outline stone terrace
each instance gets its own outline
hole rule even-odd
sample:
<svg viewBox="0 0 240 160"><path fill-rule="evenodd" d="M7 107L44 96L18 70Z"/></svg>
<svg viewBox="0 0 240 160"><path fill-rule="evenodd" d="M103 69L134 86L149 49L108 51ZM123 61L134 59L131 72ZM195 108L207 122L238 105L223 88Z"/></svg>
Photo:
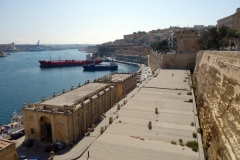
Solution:
<svg viewBox="0 0 240 160"><path fill-rule="evenodd" d="M194 152L191 148L179 146L179 139L183 139L183 144L190 140L194 140L199 141L200 136L198 133L198 139L194 139L192 135L193 132L197 132L195 126L190 126L193 121L196 125L198 123L194 113L194 103L183 102L193 98L192 94L187 96L187 92L191 92L188 82L187 75L190 71L178 70L161 70L158 75L150 80L142 87L140 87L138 91L117 113L119 115L101 136L96 139L82 156L80 159L99 159L110 160L114 159L117 160L123 159L127 160L160 159L168 160L173 159L184 160L188 159L195 160L202 159L201 151L199 152ZM152 123L152 129L147 128L150 120ZM177 142L177 145L171 144L171 140ZM155 113L155 108L158 108L158 114ZM90 157L88 158L88 150Z"/></svg>

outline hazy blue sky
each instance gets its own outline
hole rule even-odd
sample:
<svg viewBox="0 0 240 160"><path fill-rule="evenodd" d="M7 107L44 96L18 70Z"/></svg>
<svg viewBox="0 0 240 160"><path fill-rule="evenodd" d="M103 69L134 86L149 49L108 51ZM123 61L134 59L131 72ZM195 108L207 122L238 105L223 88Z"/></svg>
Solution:
<svg viewBox="0 0 240 160"><path fill-rule="evenodd" d="M216 25L217 20L235 13L236 9L240 7L240 0L0 0L0 44L4 44L14 42L17 44L35 44L39 39L41 43L48 44L81 44L85 43L92 44L98 44L123 38L123 35L132 33L135 31L148 31L161 28L162 29L171 26L179 26L181 27L199 25Z"/></svg>

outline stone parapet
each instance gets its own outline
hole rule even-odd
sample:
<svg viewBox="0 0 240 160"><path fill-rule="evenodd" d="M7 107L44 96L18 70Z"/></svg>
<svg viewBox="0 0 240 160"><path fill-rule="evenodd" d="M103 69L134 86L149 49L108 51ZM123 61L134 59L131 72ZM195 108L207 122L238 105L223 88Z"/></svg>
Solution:
<svg viewBox="0 0 240 160"><path fill-rule="evenodd" d="M208 157L208 159L240 159L240 113L240 86L239 88L240 80L240 56L239 52L229 51L200 51L197 56L196 60L196 64L193 77L196 99L197 108L200 121L200 125L202 129L203 133L203 146L205 153Z"/></svg>

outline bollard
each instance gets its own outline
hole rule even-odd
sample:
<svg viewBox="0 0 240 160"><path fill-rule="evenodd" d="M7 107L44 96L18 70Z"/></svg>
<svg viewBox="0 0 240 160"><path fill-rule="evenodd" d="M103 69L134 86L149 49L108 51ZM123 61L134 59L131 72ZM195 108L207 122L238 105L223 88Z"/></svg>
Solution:
<svg viewBox="0 0 240 160"><path fill-rule="evenodd" d="M53 160L54 158L54 151L51 151L50 154L50 158L49 156L48 160Z"/></svg>
<svg viewBox="0 0 240 160"><path fill-rule="evenodd" d="M148 124L149 129L153 128L152 127L152 122L150 120Z"/></svg>
<svg viewBox="0 0 240 160"><path fill-rule="evenodd" d="M87 134L90 135L91 128L88 128L88 130Z"/></svg>
<svg viewBox="0 0 240 160"><path fill-rule="evenodd" d="M109 117L109 123L110 125L113 121L113 117Z"/></svg>
<svg viewBox="0 0 240 160"><path fill-rule="evenodd" d="M155 113L158 114L158 108L155 108Z"/></svg>
<svg viewBox="0 0 240 160"><path fill-rule="evenodd" d="M118 110L120 110L120 104L118 104L117 109Z"/></svg>
<svg viewBox="0 0 240 160"><path fill-rule="evenodd" d="M95 125L93 123L92 126L91 131L94 131Z"/></svg>
<svg viewBox="0 0 240 160"><path fill-rule="evenodd" d="M101 127L101 135L104 131L104 127Z"/></svg>

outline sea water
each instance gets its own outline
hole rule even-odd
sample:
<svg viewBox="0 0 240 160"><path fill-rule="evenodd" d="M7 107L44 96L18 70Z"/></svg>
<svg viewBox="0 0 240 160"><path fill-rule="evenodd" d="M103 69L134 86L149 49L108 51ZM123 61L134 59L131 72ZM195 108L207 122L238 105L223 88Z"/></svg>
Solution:
<svg viewBox="0 0 240 160"><path fill-rule="evenodd" d="M46 98L52 97L54 91L57 94L61 93L63 89L70 90L71 86L76 87L78 86L78 83L83 84L87 80L93 81L95 79L103 76L112 72L113 71L98 71L92 72L84 71L81 66L68 67L48 68L40 68L38 60L60 60L58 59L65 60L65 59L72 60L80 60L85 59L87 53L80 52L76 49L69 50L53 51L31 52L18 52L10 53L11 55L7 57L0 57L0 124L6 124L10 122L11 116L14 110L21 114L21 109L24 103L29 104L30 100L33 103L41 101L43 95ZM132 72L136 71L139 67L133 65L129 65L118 63L118 72Z"/></svg>

